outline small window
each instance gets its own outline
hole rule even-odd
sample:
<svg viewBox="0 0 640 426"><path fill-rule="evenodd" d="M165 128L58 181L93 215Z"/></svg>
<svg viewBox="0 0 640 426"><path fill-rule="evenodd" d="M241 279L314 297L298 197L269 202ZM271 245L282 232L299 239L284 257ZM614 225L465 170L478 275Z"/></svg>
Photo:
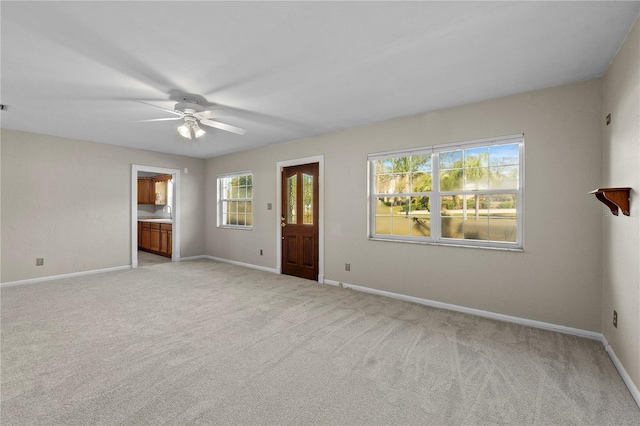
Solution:
<svg viewBox="0 0 640 426"><path fill-rule="evenodd" d="M369 225L369 237L376 239L499 248L522 249L522 232L523 157L524 143L522 135L518 136L429 147L408 151L369 155L370 204Z"/></svg>
<svg viewBox="0 0 640 426"><path fill-rule="evenodd" d="M247 229L252 228L253 222L252 210L253 184L253 176L251 172L244 172L242 173L218 176L218 226L223 227Z"/></svg>

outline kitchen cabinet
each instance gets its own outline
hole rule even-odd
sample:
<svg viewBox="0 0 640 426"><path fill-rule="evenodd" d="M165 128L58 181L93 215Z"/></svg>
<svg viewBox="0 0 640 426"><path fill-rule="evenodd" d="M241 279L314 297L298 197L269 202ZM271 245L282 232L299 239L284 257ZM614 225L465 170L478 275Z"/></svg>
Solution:
<svg viewBox="0 0 640 426"><path fill-rule="evenodd" d="M172 224L161 224L160 233L160 254L167 256L171 256L172 250Z"/></svg>
<svg viewBox="0 0 640 426"><path fill-rule="evenodd" d="M172 223L159 223L139 221L138 226L139 236L138 249L168 257L172 256Z"/></svg>
<svg viewBox="0 0 640 426"><path fill-rule="evenodd" d="M168 186L168 182L171 178L171 176L167 175L165 176L160 176L153 179L154 197L153 204L158 205L167 205Z"/></svg>
<svg viewBox="0 0 640 426"><path fill-rule="evenodd" d="M138 178L138 204L143 204L166 205L168 197L168 182L171 178L171 175L160 175L162 176Z"/></svg>
<svg viewBox="0 0 640 426"><path fill-rule="evenodd" d="M139 246L139 249L150 251L151 241L150 227L151 223L147 222L139 222L141 229L141 234Z"/></svg>
<svg viewBox="0 0 640 426"><path fill-rule="evenodd" d="M153 252L160 252L160 223L151 223L150 230L150 241L149 250Z"/></svg>
<svg viewBox="0 0 640 426"><path fill-rule="evenodd" d="M151 182L150 178L138 178L138 204L149 204L151 190L150 189Z"/></svg>

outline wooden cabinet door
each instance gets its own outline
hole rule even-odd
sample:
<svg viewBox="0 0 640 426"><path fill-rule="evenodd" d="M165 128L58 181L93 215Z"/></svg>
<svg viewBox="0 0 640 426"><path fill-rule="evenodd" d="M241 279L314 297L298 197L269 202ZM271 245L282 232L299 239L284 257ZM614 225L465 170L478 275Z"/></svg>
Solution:
<svg viewBox="0 0 640 426"><path fill-rule="evenodd" d="M138 204L149 204L150 195L151 187L150 188L151 180L148 178L138 178Z"/></svg>
<svg viewBox="0 0 640 426"><path fill-rule="evenodd" d="M140 245L141 248L146 250L150 250L151 244L151 235L149 223L143 223L142 226L141 244Z"/></svg>
<svg viewBox="0 0 640 426"><path fill-rule="evenodd" d="M167 183L168 179L165 177L160 178L154 179L152 186L154 190L154 194L152 194L152 199L153 197L152 203L156 205L167 205Z"/></svg>
<svg viewBox="0 0 640 426"><path fill-rule="evenodd" d="M159 252L160 250L160 224L158 223L151 223L150 236L150 245L149 249L152 251Z"/></svg>
<svg viewBox="0 0 640 426"><path fill-rule="evenodd" d="M171 241L172 235L172 224L161 224L160 231L160 253L165 256L171 257L172 251Z"/></svg>
<svg viewBox="0 0 640 426"><path fill-rule="evenodd" d="M138 222L137 224L138 236L138 241L137 243L139 248L142 244L142 222Z"/></svg>
<svg viewBox="0 0 640 426"><path fill-rule="evenodd" d="M160 253L164 255L168 255L168 231L162 227L160 231Z"/></svg>

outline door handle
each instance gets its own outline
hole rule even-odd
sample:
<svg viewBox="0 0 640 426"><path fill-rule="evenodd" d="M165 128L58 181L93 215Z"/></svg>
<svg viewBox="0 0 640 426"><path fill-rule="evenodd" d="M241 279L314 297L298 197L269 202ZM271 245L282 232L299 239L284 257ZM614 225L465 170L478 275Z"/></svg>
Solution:
<svg viewBox="0 0 640 426"><path fill-rule="evenodd" d="M283 229L286 225L286 220L284 215L281 215L281 226Z"/></svg>

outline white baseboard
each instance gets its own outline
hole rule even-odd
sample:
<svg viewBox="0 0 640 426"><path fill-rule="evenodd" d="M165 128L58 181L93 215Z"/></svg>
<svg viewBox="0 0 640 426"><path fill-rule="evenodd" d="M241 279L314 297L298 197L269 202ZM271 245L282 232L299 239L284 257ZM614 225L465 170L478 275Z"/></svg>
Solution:
<svg viewBox="0 0 640 426"><path fill-rule="evenodd" d="M217 257L204 255L199 258L203 258L215 261L226 263L258 270L274 273L278 273L277 269L265 267L257 265L245 263Z"/></svg>
<svg viewBox="0 0 640 426"><path fill-rule="evenodd" d="M198 256L182 257L180 258L180 262L184 261L188 261L204 259L208 258L204 255L196 255Z"/></svg>
<svg viewBox="0 0 640 426"><path fill-rule="evenodd" d="M534 320L502 314L456 305L400 294L351 284L338 282L333 280L325 279L325 284L333 285L373 294L416 303L428 306L455 311L496 320L528 326L540 329L548 330L587 338L595 340L601 340L603 334L590 331Z"/></svg>
<svg viewBox="0 0 640 426"><path fill-rule="evenodd" d="M629 375L628 373L622 364L609 344L605 336L603 334L601 340L605 349L624 382L638 406L640 409L640 391Z"/></svg>
<svg viewBox="0 0 640 426"><path fill-rule="evenodd" d="M20 285L37 283L42 282L60 279L89 275L101 273L118 271L122 270L131 269L131 265L125 265L121 266L101 269L77 272L65 274L28 279L8 282L0 283L0 287L8 287Z"/></svg>
<svg viewBox="0 0 640 426"><path fill-rule="evenodd" d="M205 255L199 255L185 258L181 258L181 261L195 260L202 259L207 259L220 262L232 264L238 266L240 266L277 274L281 274L281 268L270 268L257 265L251 264L246 263L213 256ZM324 275L320 274L318 276L318 283L324 283Z"/></svg>

